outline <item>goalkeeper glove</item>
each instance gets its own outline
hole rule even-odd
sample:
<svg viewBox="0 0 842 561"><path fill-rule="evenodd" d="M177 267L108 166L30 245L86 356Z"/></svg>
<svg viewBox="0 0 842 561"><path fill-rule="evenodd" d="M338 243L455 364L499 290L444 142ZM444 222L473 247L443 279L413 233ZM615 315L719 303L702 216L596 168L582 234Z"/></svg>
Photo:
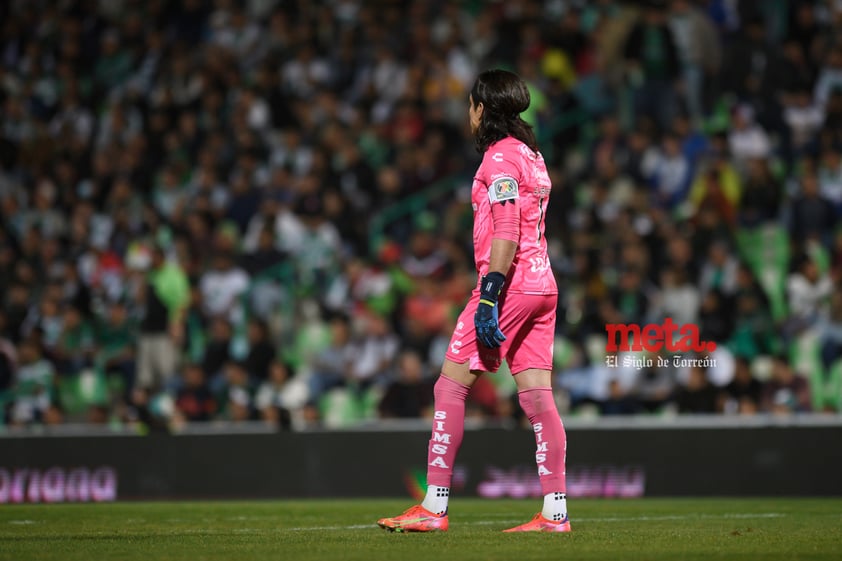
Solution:
<svg viewBox="0 0 842 561"><path fill-rule="evenodd" d="M505 280L504 275L498 272L492 272L482 277L480 299L474 319L476 334L478 341L485 346L491 348L498 348L502 342L507 339L499 328L498 310L497 301Z"/></svg>

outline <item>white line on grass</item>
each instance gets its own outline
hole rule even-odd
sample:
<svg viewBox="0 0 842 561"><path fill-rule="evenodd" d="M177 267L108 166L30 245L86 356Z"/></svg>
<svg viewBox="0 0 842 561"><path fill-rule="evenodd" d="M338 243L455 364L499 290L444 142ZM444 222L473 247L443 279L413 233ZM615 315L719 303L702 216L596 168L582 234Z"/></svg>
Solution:
<svg viewBox="0 0 842 561"><path fill-rule="evenodd" d="M292 532L303 531L315 531L338 530L349 530L370 528L377 525L373 523L371 524L340 526L328 526L306 527L280 528L279 531L288 531Z"/></svg>
<svg viewBox="0 0 842 561"><path fill-rule="evenodd" d="M708 514L690 515L683 516L679 515L647 516L632 517L576 518L570 520L589 522L609 522L640 521L642 522L651 521L685 520L698 519L728 519L732 518L745 519L772 518L782 517L787 515L780 513L728 513L730 514L712 515Z"/></svg>

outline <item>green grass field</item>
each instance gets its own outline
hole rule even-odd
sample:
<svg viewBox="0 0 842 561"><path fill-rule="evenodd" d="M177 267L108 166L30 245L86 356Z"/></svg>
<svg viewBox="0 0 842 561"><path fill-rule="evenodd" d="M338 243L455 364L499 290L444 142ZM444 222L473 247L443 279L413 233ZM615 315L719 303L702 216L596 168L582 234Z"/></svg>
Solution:
<svg viewBox="0 0 842 561"><path fill-rule="evenodd" d="M72 505L12 505L0 507L0 561L140 560L147 561L182 560L317 560L430 561L446 559L471 560L712 560L842 560L842 499L729 499L570 500L573 531L569 534L504 534L499 531L528 519L539 508L539 501L458 499L451 500L450 531L445 534L391 534L375 526L377 517L396 514L409 505L409 501L379 500L129 503Z"/></svg>

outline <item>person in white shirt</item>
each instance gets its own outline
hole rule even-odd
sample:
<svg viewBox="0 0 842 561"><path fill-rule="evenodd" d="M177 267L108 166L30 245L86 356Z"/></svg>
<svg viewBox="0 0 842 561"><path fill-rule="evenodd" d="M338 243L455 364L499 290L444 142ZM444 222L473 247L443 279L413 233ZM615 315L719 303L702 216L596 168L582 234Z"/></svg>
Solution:
<svg viewBox="0 0 842 561"><path fill-rule="evenodd" d="M249 289L250 276L242 269L235 264L232 255L222 252L213 257L213 268L204 273L200 280L200 290L202 297L204 311L210 316L224 316L234 322L237 318L237 314L240 309L239 297Z"/></svg>
<svg viewBox="0 0 842 561"><path fill-rule="evenodd" d="M764 159L770 156L772 148L770 138L764 129L754 121L754 110L748 104L741 104L734 109L732 117L732 128L728 136L729 149L738 168L743 171L746 167L746 161L753 159Z"/></svg>
<svg viewBox="0 0 842 561"><path fill-rule="evenodd" d="M787 297L790 316L790 326L792 330L797 332L804 328L817 324L822 318L826 317L829 306L829 300L833 290L833 283L829 275L821 272L816 262L808 256L800 257L798 268L787 278Z"/></svg>

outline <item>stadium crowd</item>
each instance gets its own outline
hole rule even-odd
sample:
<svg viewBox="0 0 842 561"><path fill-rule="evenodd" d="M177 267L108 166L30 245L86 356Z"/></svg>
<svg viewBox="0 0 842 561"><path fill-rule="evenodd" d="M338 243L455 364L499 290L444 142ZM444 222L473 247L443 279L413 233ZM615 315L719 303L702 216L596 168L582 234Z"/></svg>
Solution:
<svg viewBox="0 0 842 561"><path fill-rule="evenodd" d="M554 181L546 230L560 291L556 356L558 404L570 415L842 411L842 86L842 1L651 0L364 1L358 0L12 0L0 4L0 425L19 426L75 422L179 428L184 422L265 420L286 429L425 415L456 313L476 281L470 246L469 182L478 162L467 127L467 95L477 71L494 66L512 68L529 82L533 101L526 117L535 127ZM699 326L702 339L718 343L695 367L632 351L611 360L606 350L606 324L660 324L666 319ZM473 416L487 420L516 418L511 379L503 373L475 386L469 403Z"/></svg>

